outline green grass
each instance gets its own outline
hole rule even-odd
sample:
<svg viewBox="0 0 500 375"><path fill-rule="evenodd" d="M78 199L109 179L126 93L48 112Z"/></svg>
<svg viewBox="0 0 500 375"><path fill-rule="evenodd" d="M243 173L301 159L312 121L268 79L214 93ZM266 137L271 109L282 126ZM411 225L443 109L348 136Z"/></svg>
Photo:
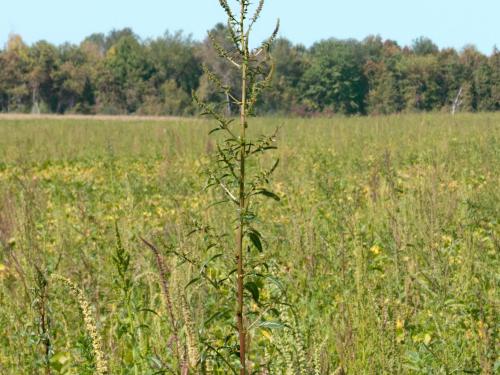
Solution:
<svg viewBox="0 0 500 375"><path fill-rule="evenodd" d="M254 119L251 131L257 133L281 125L278 155L281 161L272 183L282 202L262 204L262 231L267 244L263 257L272 261L298 319L293 330L270 330L266 338L278 348L272 373L280 374L301 366L278 354L290 350L299 359L300 350L321 374L332 374L341 367L348 374L492 374L499 371L499 323L500 113L451 116L435 114L364 118L304 119ZM216 223L231 231L230 211L222 206L206 209L214 198L202 190L204 181L201 172L215 146L207 135L210 123L200 120L134 121L60 120L1 120L0 125L0 374L93 374L94 368L92 345L77 302L61 284L46 277L52 271L69 278L81 288L92 306L111 374L144 374L167 373L172 353L171 332L164 306L154 257L140 241L139 235L152 240L163 250L167 243L182 244L195 259L202 259L200 240L188 238L194 222ZM217 301L202 286L186 289L194 336L202 333L202 322L217 310ZM173 271L170 276L176 312L183 316L179 291L199 270L164 255ZM46 306L46 328L41 325L40 308Z"/></svg>

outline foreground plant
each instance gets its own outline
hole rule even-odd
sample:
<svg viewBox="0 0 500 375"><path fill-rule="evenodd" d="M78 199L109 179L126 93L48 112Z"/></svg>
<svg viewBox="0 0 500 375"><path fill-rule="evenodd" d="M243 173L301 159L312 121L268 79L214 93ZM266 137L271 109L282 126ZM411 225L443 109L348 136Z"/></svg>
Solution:
<svg viewBox="0 0 500 375"><path fill-rule="evenodd" d="M226 0L218 0L228 17L227 30L233 46L232 51L227 50L211 35L212 44L220 57L228 62L231 67L240 72L241 97L233 95L233 88L223 84L220 78L205 68L205 72L211 81L228 99L228 104L239 107L239 124L235 125L235 119L227 117L214 106L195 99L202 109L204 115L208 115L215 119L218 125L211 133L220 132L224 133L224 139L218 143L214 165L208 171L208 187L215 188L223 194L223 202L234 206L236 227L233 264L226 264L226 277L210 282L217 289L222 288L226 281L233 279L234 289L232 295L235 306L236 333L238 337L237 344L231 354L239 355L239 374L247 374L249 357L251 352L250 341L251 329L272 327L271 323L264 320L272 309L272 297L265 301L259 299L266 280L273 279L268 272L270 265L252 255L256 252L263 253L263 239L261 233L256 229L257 215L256 196L262 196L278 200L280 198L267 188L270 176L278 165L276 160L269 169L260 169L258 159L266 151L275 149L276 133L251 139L247 133L249 117L253 115L255 106L262 90L269 85L272 76L273 66L269 52L272 44L278 33L279 21L270 38L254 51L249 48L251 30L261 14L265 0L260 1L252 17L248 18L250 0L238 0L239 16L235 13ZM223 237L214 236L216 244ZM213 348L219 357L221 350ZM211 259L225 255L215 254ZM225 248L220 243L215 247ZM230 366L231 360L224 360ZM212 228L204 228L205 233ZM248 309L252 301L254 306Z"/></svg>
<svg viewBox="0 0 500 375"><path fill-rule="evenodd" d="M81 289L71 280L63 276L56 274L52 274L52 278L54 281L58 281L65 285L69 290L71 294L77 301L80 307L83 316L85 328L91 340L93 350L95 365L95 374L100 375L104 375L108 373L107 365L103 349L102 340L97 328L97 325L92 315L90 304Z"/></svg>

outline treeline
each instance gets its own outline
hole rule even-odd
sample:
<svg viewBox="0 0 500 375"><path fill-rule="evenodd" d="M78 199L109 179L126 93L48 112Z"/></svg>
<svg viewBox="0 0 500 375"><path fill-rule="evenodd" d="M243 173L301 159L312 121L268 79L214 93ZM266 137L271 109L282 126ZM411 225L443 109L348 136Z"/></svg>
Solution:
<svg viewBox="0 0 500 375"><path fill-rule="evenodd" d="M197 112L190 95L194 92L206 101L232 109L226 105L226 99L213 88L203 66L218 74L224 83L237 89L237 78L233 69L219 59L209 40L198 42L180 32L142 41L130 28L103 34L92 34L79 45L67 44L56 46L44 41L28 46L19 35L11 35L4 49L0 51L0 112L79 113L165 115L188 115ZM495 111L500 109L500 52L495 48L489 57L470 45L459 51L452 49L440 49L428 38L419 38L409 47L402 47L393 41L371 36L362 41L329 39L318 42L309 48L281 39L276 41L273 50L275 69L272 85L261 98L256 109L262 114L270 113L303 115L326 114L383 114L418 111L450 111L453 106L459 111ZM213 36L224 46L231 49L224 25L218 24L212 31Z"/></svg>

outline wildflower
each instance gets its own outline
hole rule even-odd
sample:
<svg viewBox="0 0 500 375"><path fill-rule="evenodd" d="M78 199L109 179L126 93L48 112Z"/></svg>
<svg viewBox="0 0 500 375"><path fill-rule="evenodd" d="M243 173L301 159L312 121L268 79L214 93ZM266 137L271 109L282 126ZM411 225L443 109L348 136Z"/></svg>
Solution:
<svg viewBox="0 0 500 375"><path fill-rule="evenodd" d="M442 238L442 240L445 246L447 247L451 245L452 241L452 237L448 235L443 235Z"/></svg>
<svg viewBox="0 0 500 375"><path fill-rule="evenodd" d="M402 330L404 327L405 321L402 319L398 318L396 322L396 329L398 330Z"/></svg>
<svg viewBox="0 0 500 375"><path fill-rule="evenodd" d="M432 339L432 336L428 333L426 333L424 337L424 340L423 341L425 345L429 345Z"/></svg>
<svg viewBox="0 0 500 375"><path fill-rule="evenodd" d="M483 322L484 321L479 321L477 325L478 334L479 338L484 340L485 339L487 335L488 325Z"/></svg>
<svg viewBox="0 0 500 375"><path fill-rule="evenodd" d="M377 245L373 245L370 249L370 252L375 255L379 255L382 251L381 247Z"/></svg>

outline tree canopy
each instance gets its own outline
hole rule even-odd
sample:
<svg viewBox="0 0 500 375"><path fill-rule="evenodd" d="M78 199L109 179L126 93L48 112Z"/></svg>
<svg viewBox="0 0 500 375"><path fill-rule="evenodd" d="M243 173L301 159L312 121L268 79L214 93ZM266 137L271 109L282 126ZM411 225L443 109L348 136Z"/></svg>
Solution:
<svg viewBox="0 0 500 375"><path fill-rule="evenodd" d="M181 32L173 33L167 32L158 38L141 40L129 27L106 34L96 33L84 39L79 45L65 44L57 46L43 40L28 46L19 35L12 34L0 54L0 112L85 113L167 115L189 115L196 111L190 98L193 92L206 101L224 107L231 113L232 107L211 86L203 65L218 74L228 84L234 85L233 71L218 60L209 40L196 41ZM260 98L256 111L260 114L284 114L305 115L328 114L384 114L420 111L449 111L459 94L460 111L496 111L500 109L500 53L496 47L488 57L472 46L466 46L460 52L453 49L441 49L428 38L420 37L409 47L399 46L396 42L371 35L362 41L330 39L317 42L309 48L295 44L284 38L276 40L273 47L275 70L270 89ZM210 32L222 46L228 43L227 26L218 23Z"/></svg>

